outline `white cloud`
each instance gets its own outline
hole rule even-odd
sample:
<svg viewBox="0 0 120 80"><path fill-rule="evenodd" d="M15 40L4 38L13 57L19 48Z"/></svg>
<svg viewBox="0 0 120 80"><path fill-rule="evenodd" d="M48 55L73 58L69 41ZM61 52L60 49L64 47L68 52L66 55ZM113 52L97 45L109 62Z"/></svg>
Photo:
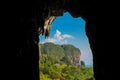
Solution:
<svg viewBox="0 0 120 80"><path fill-rule="evenodd" d="M63 38L73 38L73 36L66 34L62 35Z"/></svg>
<svg viewBox="0 0 120 80"><path fill-rule="evenodd" d="M62 35L61 37L61 32L58 30L56 30L56 33L54 35L54 39L58 40L59 41L63 40Z"/></svg>
<svg viewBox="0 0 120 80"><path fill-rule="evenodd" d="M56 30L56 33L55 33L53 38L50 38L50 37L45 40L46 41L41 43L49 42L61 44L67 44L68 41L65 39L73 39L73 36L68 34L63 34L58 30Z"/></svg>

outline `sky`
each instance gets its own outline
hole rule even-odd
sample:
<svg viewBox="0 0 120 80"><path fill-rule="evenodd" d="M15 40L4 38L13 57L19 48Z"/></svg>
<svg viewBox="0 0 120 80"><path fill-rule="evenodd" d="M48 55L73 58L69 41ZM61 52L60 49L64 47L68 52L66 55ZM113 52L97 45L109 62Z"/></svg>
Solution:
<svg viewBox="0 0 120 80"><path fill-rule="evenodd" d="M49 36L46 40L44 36L40 35L40 43L51 42L57 44L71 44L80 49L81 53L81 60L83 60L87 66L93 66L93 59L91 50L89 44L85 31L85 26L86 22L80 17L76 18L74 18L67 12L62 16L60 16L55 19L51 26L50 36Z"/></svg>

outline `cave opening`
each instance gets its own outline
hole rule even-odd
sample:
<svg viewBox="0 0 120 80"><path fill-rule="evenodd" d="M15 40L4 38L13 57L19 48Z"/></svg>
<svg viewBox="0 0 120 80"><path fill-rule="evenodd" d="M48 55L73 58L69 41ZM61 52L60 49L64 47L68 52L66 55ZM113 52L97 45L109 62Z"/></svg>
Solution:
<svg viewBox="0 0 120 80"><path fill-rule="evenodd" d="M62 78L71 79L78 79L82 80L89 79L94 79L93 66L93 58L91 50L89 44L86 34L85 29L85 24L86 24L85 20L80 17L76 18L74 18L68 13L70 12L65 12L63 16L56 17L55 22L54 20L51 24L49 37L45 38L45 37L41 35L39 36L40 40L40 60L41 60L39 64L40 64L40 78L41 80L45 78L58 79L64 79ZM82 66L86 67L86 73L89 73L81 77L80 72L78 74L74 73L74 74L79 75L79 77L74 75L76 77L73 77L73 75L68 74L59 70L60 69L59 67L64 65L65 66L61 69L65 69L66 67L66 63L68 68L69 68L68 65L73 64L71 65L82 67ZM73 55L68 55L67 54L71 52L72 53L77 51L73 50L72 51L71 45L73 46L80 51L79 58L77 53L77 57ZM67 77L61 74L57 74L57 72L60 73L58 72L69 75ZM62 54L62 50L60 47L61 47L66 51L63 51L63 52L67 52L64 54ZM61 54L55 55L57 52L61 53ZM65 57L62 57L67 55L67 61ZM50 64L52 69L50 72L50 70ZM78 60L74 60L78 58L80 60L76 61ZM73 67L70 69L74 68L73 70L77 69ZM44 61L47 61L48 60L47 64L46 62ZM51 61L51 60L55 60L56 61ZM69 60L70 60L71 63L69 63ZM55 72L52 72L53 69L53 71L55 70ZM65 50L68 49L69 51ZM49 67L45 67L48 66L49 66ZM58 69L54 69L55 68L56 68ZM55 75L50 75L53 74ZM66 46L67 44L67 48ZM70 46L70 50L69 48ZM76 54L75 52L74 54ZM46 65L44 64L46 63ZM61 49L58 49L59 48ZM88 77L85 77L86 76Z"/></svg>
<svg viewBox="0 0 120 80"><path fill-rule="evenodd" d="M10 46L10 50L6 50L6 46L2 49L5 54L3 55L5 61L4 64L6 72L14 72L9 74L11 79L16 80L21 80L30 78L30 79L34 80L38 80L39 75L38 72L38 64L38 57L39 59L38 52L38 44L35 43L38 42L38 38L39 34L36 35L38 29L40 28L38 27L43 28L44 20L48 18L50 17L48 16L56 16L54 15L60 16L59 14L65 12L63 11L68 11L73 17L77 17L81 16L86 22L86 30L87 36L89 40L93 55L94 59L93 58L94 64L94 75L96 80L108 80L108 78L112 78L112 76L108 76L106 75L111 74L111 70L108 69L111 68L111 64L108 63L111 57L106 56L104 55L109 55L108 50L105 53L106 47L106 43L105 38L108 36L106 31L110 31L105 29L105 28L109 29L110 28L105 26L108 26L103 24L108 20L102 18L107 18L105 13L103 10L107 8L105 8L95 0L34 0L27 2L29 1L22 1L24 0L17 2L9 4L14 6L15 7L10 6L5 9L2 10L4 10L3 12L5 13L3 17L5 19L1 20L6 24L2 25L5 27L1 30L6 31L7 35L2 36L3 43L5 43ZM10 68L6 68L9 66L5 63L10 63ZM8 36L8 32L10 36L10 38L4 36ZM20 4L17 3L21 2L20 3ZM6 13L10 12L9 13L9 14ZM12 10L10 11L7 10ZM8 53L13 53L11 54Z"/></svg>

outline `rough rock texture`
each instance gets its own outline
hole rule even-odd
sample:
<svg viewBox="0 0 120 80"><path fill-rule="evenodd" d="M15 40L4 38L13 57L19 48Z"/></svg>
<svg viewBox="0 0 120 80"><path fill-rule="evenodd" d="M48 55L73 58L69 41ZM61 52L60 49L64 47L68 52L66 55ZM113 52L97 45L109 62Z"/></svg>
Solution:
<svg viewBox="0 0 120 80"><path fill-rule="evenodd" d="M100 8L97 6L101 6L96 3L96 0L28 0L30 1L22 0L18 0L14 1L9 1L5 2L4 6L6 6L3 11L1 11L3 19L2 18L0 19L4 22L2 26L5 26L1 29L4 31L4 38L2 35L2 42L5 50L1 51L3 54L4 52L3 57L4 65L1 65L6 69L3 69L3 72L7 71L4 74L8 77L4 77L4 79L7 78L14 80L39 80L39 70L38 62L39 58L38 51L39 33L45 34L45 36L49 36L49 32L48 29L45 33L44 25L46 20L47 20L52 16L61 16L66 11L68 11L73 17L77 17L81 16L86 22L86 33L88 37L93 54L94 60L94 73L96 80L107 80L108 77L105 75L109 72L107 72L107 64L106 57L104 57L104 46L102 34L104 34L103 30L101 27L103 23L103 22L98 19L101 19L101 16L99 16L99 12L101 12ZM8 39L7 36L11 36ZM9 50L5 49L9 48ZM6 74L6 73L10 73L8 74Z"/></svg>

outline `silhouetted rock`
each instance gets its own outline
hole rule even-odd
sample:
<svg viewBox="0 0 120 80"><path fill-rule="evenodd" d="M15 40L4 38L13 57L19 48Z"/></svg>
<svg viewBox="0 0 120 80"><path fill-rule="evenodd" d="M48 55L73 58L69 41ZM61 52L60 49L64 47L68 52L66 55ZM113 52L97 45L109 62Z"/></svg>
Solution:
<svg viewBox="0 0 120 80"><path fill-rule="evenodd" d="M108 69L106 57L104 51L104 40L103 35L104 37L106 33L103 31L106 26L104 26L105 20L103 21L99 20L102 18L103 20L104 18L100 16L105 13L104 12L101 8L98 8L104 6L101 4L96 3L96 0L28 0L30 1L24 0L19 0L13 1L9 0L11 1L6 1L3 7L3 9L5 10L0 12L3 14L4 11L4 13L4 15L2 15L4 19L0 20L4 21L2 30L5 37L2 37L2 43L4 43L4 46L10 45L9 49L11 50L6 50L8 48L1 46L5 49L3 52L5 53L3 59L6 62L3 62L10 65L8 70L7 64L6 67L6 72L13 72L7 75L12 75L8 78L14 80L39 80L39 67L38 63L39 59L38 45L39 39L39 33L44 34L45 32L45 36L48 36L49 32L44 30L44 25L46 20L50 19L51 16L61 16L64 12L68 11L73 17L82 17L86 22L86 33L88 37L92 51L93 55L93 59L94 65L93 64L94 70L94 75L96 79L97 80L106 80L110 77L113 77L111 76L106 76L106 73L107 75L109 71ZM10 38L6 37L10 35ZM99 13L103 12L102 13L102 14Z"/></svg>

